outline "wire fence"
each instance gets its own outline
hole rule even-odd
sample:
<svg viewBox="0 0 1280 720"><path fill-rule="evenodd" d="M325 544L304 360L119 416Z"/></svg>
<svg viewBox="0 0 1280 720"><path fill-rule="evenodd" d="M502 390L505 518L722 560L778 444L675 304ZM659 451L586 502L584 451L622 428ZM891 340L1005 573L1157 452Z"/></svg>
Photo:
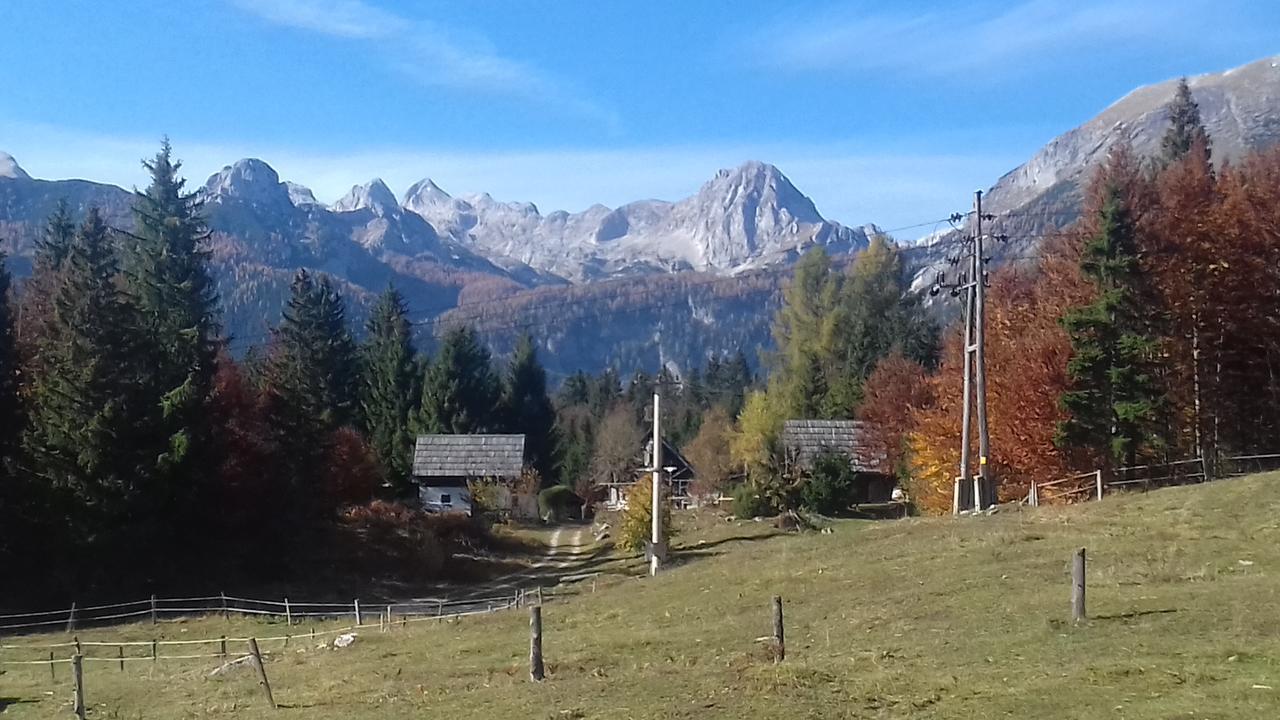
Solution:
<svg viewBox="0 0 1280 720"><path fill-rule="evenodd" d="M358 599L347 602L296 602L285 598L280 601L237 597L221 594L214 596L167 598L153 597L143 600L87 606L80 606L73 602L68 609L0 614L0 636L63 629L68 632L86 628L118 624L123 621L138 620L156 623L198 615L220 614L225 617L237 616L264 616L282 618L291 625L300 619L335 619L350 617L360 626L364 615L389 611L394 616L441 615L460 606L475 607L501 607L520 598L522 591L513 591L512 595L463 599L425 598L407 601L363 603Z"/></svg>
<svg viewBox="0 0 1280 720"><path fill-rule="evenodd" d="M1214 461L1215 468L1211 469L1205 459L1199 457L1169 462L1118 467L1108 472L1100 469L1043 483L1032 482L1025 504L1036 506L1046 502L1075 502L1092 499L1099 500L1110 490L1139 488L1143 490L1204 482L1210 480L1280 469L1280 454L1267 453L1221 456Z"/></svg>

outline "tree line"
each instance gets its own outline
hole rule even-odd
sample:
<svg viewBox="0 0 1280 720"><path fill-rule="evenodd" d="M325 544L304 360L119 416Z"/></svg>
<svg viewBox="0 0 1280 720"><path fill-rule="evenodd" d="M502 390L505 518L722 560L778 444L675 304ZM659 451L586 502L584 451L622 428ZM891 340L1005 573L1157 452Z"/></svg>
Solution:
<svg viewBox="0 0 1280 720"><path fill-rule="evenodd" d="M546 379L531 337L522 338L511 357L497 362L468 326L448 328L432 356L418 350L404 298L392 287L381 295L358 342L348 321L346 302L330 277L298 271L286 306L269 342L238 361L229 356L209 266L208 236L198 195L187 191L168 142L145 165L151 182L134 196L132 228L110 228L95 207L76 219L64 202L48 220L37 248L32 275L17 288L0 262L0 516L0 560L13 580L31 579L53 593L101 583L174 583L206 566L272 575L310 555L344 507L411 496L412 444L417 433L525 433L530 464L551 482L562 456Z"/></svg>

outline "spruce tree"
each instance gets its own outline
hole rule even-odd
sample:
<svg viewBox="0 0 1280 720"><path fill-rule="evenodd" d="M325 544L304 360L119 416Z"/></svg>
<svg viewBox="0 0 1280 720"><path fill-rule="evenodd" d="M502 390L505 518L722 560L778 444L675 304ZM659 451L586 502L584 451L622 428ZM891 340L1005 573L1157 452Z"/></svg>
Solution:
<svg viewBox="0 0 1280 720"><path fill-rule="evenodd" d="M1170 122L1170 126L1161 141L1162 158L1166 164L1171 164L1181 159L1199 142L1203 142L1206 153L1211 152L1211 141L1203 124L1198 105L1195 101L1186 78L1179 79L1174 98L1167 106Z"/></svg>
<svg viewBox="0 0 1280 720"><path fill-rule="evenodd" d="M34 472L65 504L59 507L82 522L72 524L84 539L97 533L140 529L118 525L127 514L144 523L151 520L148 504L153 500L147 456L142 439L159 416L141 394L147 370L136 308L119 289L118 261L105 224L96 209L91 209L69 248L52 294L53 312L46 335L40 338L37 348L41 361L35 371L28 429L24 441Z"/></svg>
<svg viewBox="0 0 1280 720"><path fill-rule="evenodd" d="M45 334L54 311L52 297L58 281L57 276L70 250L76 231L66 200L61 198L46 223L42 233L36 244L33 273L23 286L23 291L19 300L21 304L21 335L28 346L34 347ZM32 358L33 363L39 364L41 358L37 356Z"/></svg>
<svg viewBox="0 0 1280 720"><path fill-rule="evenodd" d="M8 484L16 458L20 432L23 424L19 395L20 366L15 334L14 314L11 310L10 277L5 254L0 251L0 483Z"/></svg>
<svg viewBox="0 0 1280 720"><path fill-rule="evenodd" d="M182 164L174 159L167 139L153 159L142 163L152 177L148 187L134 196L135 230L126 237L124 259L127 288L140 314L151 345L151 381L149 390L162 418L157 428L157 471L165 483L188 483L207 466L213 432L208 411L219 344L216 292L209 271L208 233L200 212L201 201L195 193L185 192L185 181L178 174ZM170 490L177 495L187 492L176 487Z"/></svg>
<svg viewBox="0 0 1280 720"><path fill-rule="evenodd" d="M510 362L503 387L502 408L506 423L511 432L525 434L527 460L541 475L545 482L551 482L559 459L559 446L555 411L547 392L546 372L538 360L536 348L530 335L524 333L518 341Z"/></svg>
<svg viewBox="0 0 1280 720"><path fill-rule="evenodd" d="M1113 184L1106 189L1107 196L1099 212L1098 231L1087 242L1081 253L1081 274L1097 287L1097 299L1066 314L1061 321L1070 336L1073 353L1067 368L1072 387L1060 399L1069 417L1059 425L1056 441L1060 446L1093 449L1114 461L1133 466L1138 451L1152 439L1151 426L1159 396L1152 378L1147 373L1148 361L1156 342L1144 332L1146 326L1137 303L1140 271L1136 249L1135 224L1120 187Z"/></svg>
<svg viewBox="0 0 1280 720"><path fill-rule="evenodd" d="M500 428L499 406L501 389L499 379L492 369L490 353L482 344L474 330L468 327L455 327L446 333L438 354L426 371L415 429L423 433L463 434L492 432Z"/></svg>
<svg viewBox="0 0 1280 720"><path fill-rule="evenodd" d="M417 385L417 366L406 302L400 292L389 287L380 297L373 309L367 324L368 337L362 350L361 415L370 445L387 480L398 496L409 492L414 438L409 425L419 393Z"/></svg>

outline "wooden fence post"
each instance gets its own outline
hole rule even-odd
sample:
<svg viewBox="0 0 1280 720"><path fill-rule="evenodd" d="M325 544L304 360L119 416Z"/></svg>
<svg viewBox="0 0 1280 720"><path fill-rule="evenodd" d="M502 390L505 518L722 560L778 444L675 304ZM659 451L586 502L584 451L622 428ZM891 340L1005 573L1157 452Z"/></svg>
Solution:
<svg viewBox="0 0 1280 720"><path fill-rule="evenodd" d="M291 627L292 625L292 619L291 608L289 600L286 596L284 599L284 605L286 617L287 625Z"/></svg>
<svg viewBox="0 0 1280 720"><path fill-rule="evenodd" d="M123 645L118 646L119 669L122 673L124 671L125 667L124 652Z"/></svg>
<svg viewBox="0 0 1280 720"><path fill-rule="evenodd" d="M1039 501L1038 483L1033 480L1030 487L1029 501L1030 507L1038 507Z"/></svg>
<svg viewBox="0 0 1280 720"><path fill-rule="evenodd" d="M224 592L220 592L221 609L224 619L229 620L229 614L227 597Z"/></svg>
<svg viewBox="0 0 1280 720"><path fill-rule="evenodd" d="M69 614L68 623L66 627L66 632L69 633L74 632L76 628L76 622L77 604L73 601Z"/></svg>
<svg viewBox="0 0 1280 720"><path fill-rule="evenodd" d="M81 642L76 635L73 640L76 650L76 654L82 654L82 649Z"/></svg>
<svg viewBox="0 0 1280 720"><path fill-rule="evenodd" d="M153 662L153 667L158 661L158 641L154 639L151 642L151 655Z"/></svg>
<svg viewBox="0 0 1280 720"><path fill-rule="evenodd" d="M782 662L785 658L785 642L783 612L783 602L781 596L774 595L772 601L773 639L775 650L775 662Z"/></svg>
<svg viewBox="0 0 1280 720"><path fill-rule="evenodd" d="M54 657L54 653L51 649L49 652L49 666L51 678L51 681L56 682L56 674Z"/></svg>
<svg viewBox="0 0 1280 720"><path fill-rule="evenodd" d="M1071 599L1072 621L1078 623L1086 619L1086 548L1080 548L1073 554L1072 571L1072 586Z"/></svg>
<svg viewBox="0 0 1280 720"><path fill-rule="evenodd" d="M358 598L353 601L354 609L355 624L358 626L362 624L362 619L359 601Z"/></svg>
<svg viewBox="0 0 1280 720"><path fill-rule="evenodd" d="M545 675L542 648L542 617L540 604L530 607L530 681L539 682L545 679Z"/></svg>
<svg viewBox="0 0 1280 720"><path fill-rule="evenodd" d="M388 603L386 610L386 630L389 631L391 630L392 622L392 605Z"/></svg>
<svg viewBox="0 0 1280 720"><path fill-rule="evenodd" d="M1103 471L1101 468L1096 471L1096 500L1102 500L1104 492Z"/></svg>
<svg viewBox="0 0 1280 720"><path fill-rule="evenodd" d="M158 621L157 610L157 599L155 594L152 594L150 600L150 606L151 624L156 625Z"/></svg>
<svg viewBox="0 0 1280 720"><path fill-rule="evenodd" d="M536 589L536 602L539 606L543 604L543 592L542 587L540 584Z"/></svg>
<svg viewBox="0 0 1280 720"><path fill-rule="evenodd" d="M73 711L79 720L85 720L86 714L86 706L83 682L83 672L82 655L78 652L72 656L73 686Z"/></svg>
<svg viewBox="0 0 1280 720"><path fill-rule="evenodd" d="M225 660L227 653L227 639L225 635L220 638L220 655L223 660Z"/></svg>
<svg viewBox="0 0 1280 720"><path fill-rule="evenodd" d="M263 688L269 703L274 710L278 707L274 701L257 642L255 638L249 638L248 643L254 667L259 677L259 681Z"/></svg>

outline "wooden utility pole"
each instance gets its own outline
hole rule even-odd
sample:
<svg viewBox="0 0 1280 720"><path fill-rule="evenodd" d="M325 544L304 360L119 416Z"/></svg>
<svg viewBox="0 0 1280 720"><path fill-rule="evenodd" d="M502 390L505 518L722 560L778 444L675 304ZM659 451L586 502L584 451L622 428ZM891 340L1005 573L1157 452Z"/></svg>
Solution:
<svg viewBox="0 0 1280 720"><path fill-rule="evenodd" d="M80 720L85 720L86 714L86 706L83 682L83 656L78 652L72 656L73 688L73 710L76 716Z"/></svg>
<svg viewBox="0 0 1280 720"><path fill-rule="evenodd" d="M994 485L989 473L990 441L987 412L985 350L985 292L986 278L984 250L982 191L975 192L975 213L976 229L973 248L974 317L975 347L973 351L979 443L979 461L978 476L974 482L974 510L982 510L989 504L995 504Z"/></svg>
<svg viewBox="0 0 1280 720"><path fill-rule="evenodd" d="M961 448L958 472L953 485L953 515L968 509L980 510L995 502L995 485L990 473L990 439L987 414L985 358L985 285L986 281L983 220L994 216L984 216L982 208L982 191L975 191L974 219L974 233L961 239L968 257L958 256L951 259L951 263L968 266L954 285L947 284L953 295L962 293L964 300L963 318L965 323L963 368ZM972 424L976 413L978 444L978 471L971 474ZM930 293L936 295L944 287L944 277L940 273ZM964 215L955 213L950 220L957 225Z"/></svg>
<svg viewBox="0 0 1280 720"><path fill-rule="evenodd" d="M661 487L662 453L660 396L656 391L653 398L653 421L652 484L651 523L651 541L650 576L656 575L659 568L662 537L661 529Z"/></svg>

